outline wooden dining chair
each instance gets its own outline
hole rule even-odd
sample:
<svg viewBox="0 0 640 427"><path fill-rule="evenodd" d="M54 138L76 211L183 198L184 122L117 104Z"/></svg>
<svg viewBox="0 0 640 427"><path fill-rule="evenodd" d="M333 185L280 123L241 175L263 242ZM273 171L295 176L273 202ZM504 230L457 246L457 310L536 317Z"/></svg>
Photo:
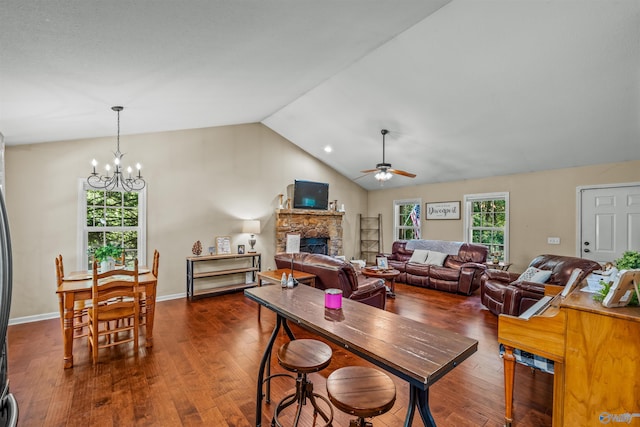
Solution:
<svg viewBox="0 0 640 427"><path fill-rule="evenodd" d="M73 330L73 338L81 338L87 336L88 318L87 303L86 305L84 300L79 301L75 301L74 307L73 320L74 327ZM60 253L55 259L55 263L57 283L57 288L61 285L64 278L64 267L63 258ZM63 326L64 319L61 312L61 326Z"/></svg>
<svg viewBox="0 0 640 427"><path fill-rule="evenodd" d="M146 293L143 291L141 291L140 298L140 326L146 325ZM157 280L158 275L159 265L159 258L160 256L158 250L154 250L154 254L152 267L151 271Z"/></svg>
<svg viewBox="0 0 640 427"><path fill-rule="evenodd" d="M118 267L125 267L126 265L126 261L124 248L121 253L121 255L115 262L115 266Z"/></svg>
<svg viewBox="0 0 640 427"><path fill-rule="evenodd" d="M135 355L138 351L139 323L139 285L138 260L134 259L134 270L121 269L98 273L98 265L94 260L93 267L92 305L89 309L89 334L88 343L92 353L93 364L97 363L99 348L106 348L126 343L133 342ZM110 322L116 323L114 329L109 326Z"/></svg>

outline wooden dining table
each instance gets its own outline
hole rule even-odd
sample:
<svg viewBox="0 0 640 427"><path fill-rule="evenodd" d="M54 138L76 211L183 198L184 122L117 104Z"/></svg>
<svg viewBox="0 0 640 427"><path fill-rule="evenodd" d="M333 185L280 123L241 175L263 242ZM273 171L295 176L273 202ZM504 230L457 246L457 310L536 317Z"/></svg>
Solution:
<svg viewBox="0 0 640 427"><path fill-rule="evenodd" d="M264 379L269 377L272 347L281 327L291 339L295 338L288 324L290 322L328 340L408 382L409 386L409 402L404 427L411 426L416 408L425 426L432 427L436 425L429 408L429 387L477 351L478 341L450 331L417 321L349 299L342 299L342 309L336 310L324 308L324 291L304 285L291 289L271 285L247 289L243 292L248 298L276 313L276 322L271 336L267 344L260 364L257 381L256 426L262 426L262 399L270 400L269 382Z"/></svg>
<svg viewBox="0 0 640 427"><path fill-rule="evenodd" d="M63 341L64 351L64 368L73 368L74 315L75 301L90 301L92 298L92 286L93 280L92 271L85 270L73 272L65 276L56 291L58 296L60 315L62 322ZM153 328L157 281L156 277L146 266L139 266L139 286L140 292L144 292L145 296L146 312L145 316L146 338L145 347L153 347Z"/></svg>

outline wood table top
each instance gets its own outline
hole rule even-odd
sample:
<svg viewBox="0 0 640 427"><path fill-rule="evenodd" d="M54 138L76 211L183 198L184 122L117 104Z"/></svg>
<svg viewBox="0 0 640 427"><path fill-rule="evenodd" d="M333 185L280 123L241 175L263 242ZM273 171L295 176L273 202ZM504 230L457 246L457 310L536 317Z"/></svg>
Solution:
<svg viewBox="0 0 640 427"><path fill-rule="evenodd" d="M284 268L280 269L266 271L262 271L257 273L259 277L275 280L279 281L281 278L283 273L288 276L293 271L293 277L298 280L303 280L308 279L315 278L315 275L310 273L294 270Z"/></svg>
<svg viewBox="0 0 640 427"><path fill-rule="evenodd" d="M384 269L366 267L361 269L361 273L366 276L370 277L387 278L391 278L396 276L400 274L400 270L390 268Z"/></svg>
<svg viewBox="0 0 640 427"><path fill-rule="evenodd" d="M86 270L81 271L76 271L71 273L63 278L62 283L57 289L56 293L72 292L86 290L91 290L93 283L93 275L92 271ZM139 267L139 276L138 280L140 285L152 284L158 280L147 267Z"/></svg>
<svg viewBox="0 0 640 427"><path fill-rule="evenodd" d="M345 348L397 376L425 390L448 372L475 352L478 344L477 340L466 337L457 333L419 322L349 299L343 299L341 311L324 308L324 291L302 285L292 289L270 286L249 288L244 291L246 296L296 324Z"/></svg>

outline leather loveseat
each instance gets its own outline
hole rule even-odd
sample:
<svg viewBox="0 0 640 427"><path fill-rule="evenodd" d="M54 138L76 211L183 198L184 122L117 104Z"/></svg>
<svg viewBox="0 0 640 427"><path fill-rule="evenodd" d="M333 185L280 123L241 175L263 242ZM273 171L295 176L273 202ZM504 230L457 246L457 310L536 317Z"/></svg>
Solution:
<svg viewBox="0 0 640 427"><path fill-rule="evenodd" d="M293 254L293 269L316 275L315 287L321 289L335 288L342 290L343 297L358 301L384 310L386 303L386 289L384 280L376 278L368 278L364 276L350 263L327 255L306 253L289 254L285 253L275 254L275 262L278 269L291 269L291 258Z"/></svg>
<svg viewBox="0 0 640 427"><path fill-rule="evenodd" d="M542 270L550 271L552 275L543 283L538 283L525 280L519 280L520 274L506 271L487 269L481 279L481 303L496 315L503 314L518 316L528 309L544 296L545 285L553 285L564 288L574 269L579 268L583 271L577 279L577 283L583 280L593 271L601 268L599 263L586 259L559 255L543 254L532 260L528 267L532 267Z"/></svg>
<svg viewBox="0 0 640 427"><path fill-rule="evenodd" d="M412 285L449 292L470 295L480 287L480 277L486 268L485 264L488 251L487 246L460 242L454 242L434 240L401 240L393 242L392 253L383 255L387 257L389 266L401 272L395 281ZM415 250L430 251L445 256L441 265L422 262L411 262Z"/></svg>

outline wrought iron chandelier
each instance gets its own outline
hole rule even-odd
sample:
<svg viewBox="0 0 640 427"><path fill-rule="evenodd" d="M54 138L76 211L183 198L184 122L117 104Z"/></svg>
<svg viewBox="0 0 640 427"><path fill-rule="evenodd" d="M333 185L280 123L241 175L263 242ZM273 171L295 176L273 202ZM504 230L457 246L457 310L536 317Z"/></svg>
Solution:
<svg viewBox="0 0 640 427"><path fill-rule="evenodd" d="M137 191L143 189L146 183L141 174L141 167L140 163L136 163L137 175L132 175L132 169L129 165L126 170L127 176L123 173L122 159L124 154L120 152L120 112L125 108L121 106L114 106L110 109L117 112L117 148L114 153L114 161L113 172L111 175L111 164L105 164L106 175L99 175L96 171L96 167L98 163L95 158L92 161L93 172L88 176L87 181L91 187L99 189L111 190L119 188L125 191Z"/></svg>

